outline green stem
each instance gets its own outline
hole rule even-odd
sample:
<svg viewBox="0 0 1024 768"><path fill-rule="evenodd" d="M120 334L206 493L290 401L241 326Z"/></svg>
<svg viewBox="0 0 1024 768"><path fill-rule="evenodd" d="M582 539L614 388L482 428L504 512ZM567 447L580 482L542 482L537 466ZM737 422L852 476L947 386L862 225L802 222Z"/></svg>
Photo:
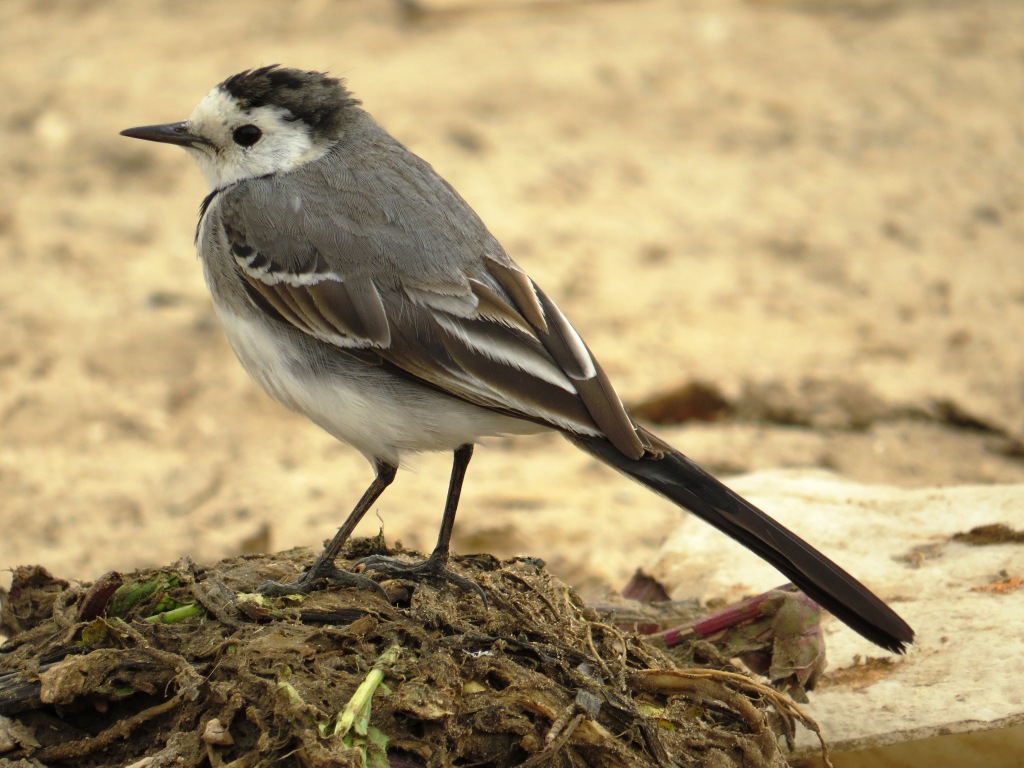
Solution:
<svg viewBox="0 0 1024 768"><path fill-rule="evenodd" d="M384 676L383 667L393 665L398 657L400 650L400 645L393 645L380 656L367 676L365 680L361 683L340 714L330 735L347 734L356 722L356 718L362 716L362 720L368 720L370 702L377 688L382 681Z"/></svg>
<svg viewBox="0 0 1024 768"><path fill-rule="evenodd" d="M199 605L194 603L190 603L146 618L145 621L152 623L172 624L196 616L201 616L205 614L205 610Z"/></svg>

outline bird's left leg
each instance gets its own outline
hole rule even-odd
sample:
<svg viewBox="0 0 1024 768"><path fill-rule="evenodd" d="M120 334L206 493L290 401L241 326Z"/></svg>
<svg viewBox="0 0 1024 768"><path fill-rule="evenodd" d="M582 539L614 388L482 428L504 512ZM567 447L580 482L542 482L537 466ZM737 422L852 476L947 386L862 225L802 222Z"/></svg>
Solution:
<svg viewBox="0 0 1024 768"><path fill-rule="evenodd" d="M361 560L365 570L380 571L391 577L416 579L426 577L450 582L465 590L476 592L486 606L487 602L483 589L475 582L451 572L447 565L450 553L450 541L465 475L474 450L473 444L464 444L454 451L452 469L447 497L437 542L433 551L427 559L417 563L404 563L391 557L376 555Z"/></svg>

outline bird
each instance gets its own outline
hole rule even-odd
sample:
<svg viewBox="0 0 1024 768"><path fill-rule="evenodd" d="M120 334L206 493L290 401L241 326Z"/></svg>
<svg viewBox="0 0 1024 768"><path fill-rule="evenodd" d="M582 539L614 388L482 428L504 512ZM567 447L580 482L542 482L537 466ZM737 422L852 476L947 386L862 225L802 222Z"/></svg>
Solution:
<svg viewBox="0 0 1024 768"><path fill-rule="evenodd" d="M842 568L632 418L595 356L556 303L506 252L465 200L426 162L402 145L374 120L339 77L274 64L245 70L214 86L185 121L126 129L125 137L182 146L196 161L211 190L201 203L194 241L216 313L240 364L271 397L364 454L375 476L335 535L309 569L296 582L261 586L265 592L307 591L327 580L381 588L363 573L375 569L412 578L441 578L471 589L449 566L450 542L463 482L475 446L483 437L556 431L593 457L711 524L777 568L797 587L861 636L894 653L904 653L915 632L894 610ZM350 534L412 455L450 450L452 469L436 547L426 559L412 564L378 556L366 560L362 573L344 572L334 564Z"/></svg>

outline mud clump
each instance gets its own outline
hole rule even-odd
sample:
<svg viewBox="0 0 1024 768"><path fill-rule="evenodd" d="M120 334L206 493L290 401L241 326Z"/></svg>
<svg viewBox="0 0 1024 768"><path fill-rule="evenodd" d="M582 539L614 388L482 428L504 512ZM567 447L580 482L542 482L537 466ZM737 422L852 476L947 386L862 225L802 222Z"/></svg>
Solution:
<svg viewBox="0 0 1024 768"><path fill-rule="evenodd" d="M785 766L778 733L792 734L794 712L764 688L735 672L683 666L658 650L608 624L533 559L500 562L488 556L455 558L452 569L481 586L488 600L446 584L382 581L391 603L368 591L326 588L303 597L265 598L254 593L262 581L294 579L310 561L308 550L231 559L206 567L184 560L166 568L105 577L92 584L68 583L37 567L17 568L10 592L0 593L2 629L11 636L0 649L0 763L27 766L360 766ZM352 558L382 549L380 540L355 540L345 556Z"/></svg>

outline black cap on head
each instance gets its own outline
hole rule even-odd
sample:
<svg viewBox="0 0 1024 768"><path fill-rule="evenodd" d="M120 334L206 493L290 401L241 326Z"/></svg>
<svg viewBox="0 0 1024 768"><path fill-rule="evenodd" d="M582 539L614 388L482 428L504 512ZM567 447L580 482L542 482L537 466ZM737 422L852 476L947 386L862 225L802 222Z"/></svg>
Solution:
<svg viewBox="0 0 1024 768"><path fill-rule="evenodd" d="M227 79L219 86L237 100L243 109L256 108L269 105L285 109L311 127L315 133L334 135L345 121L347 109L360 103L350 93L340 79L328 77L325 73L284 68L276 64L252 70L246 70Z"/></svg>

